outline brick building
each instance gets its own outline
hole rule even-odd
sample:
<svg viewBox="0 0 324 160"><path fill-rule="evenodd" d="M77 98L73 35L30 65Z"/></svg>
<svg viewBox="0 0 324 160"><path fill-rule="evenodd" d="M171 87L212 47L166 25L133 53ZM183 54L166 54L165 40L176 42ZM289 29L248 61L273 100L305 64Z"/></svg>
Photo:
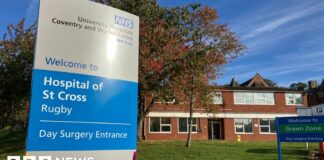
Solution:
<svg viewBox="0 0 324 160"><path fill-rule="evenodd" d="M309 106L312 106L320 104L324 104L324 78L319 86L317 83L318 82L313 80L308 82L309 86L308 97L308 102Z"/></svg>
<svg viewBox="0 0 324 160"><path fill-rule="evenodd" d="M193 115L192 139L209 140L207 139L236 140L239 136L242 141L276 140L276 136L275 117L290 116L296 116L296 107L307 106L307 96L305 92L271 87L258 73L254 77L245 82L240 84L233 78L230 85L213 87L213 103L212 105L214 112L207 111L207 109L199 106L195 106ZM151 111L146 118L144 126L144 136L146 140L185 140L189 129L188 120L189 115L188 110L188 104L170 104L159 103L155 104Z"/></svg>

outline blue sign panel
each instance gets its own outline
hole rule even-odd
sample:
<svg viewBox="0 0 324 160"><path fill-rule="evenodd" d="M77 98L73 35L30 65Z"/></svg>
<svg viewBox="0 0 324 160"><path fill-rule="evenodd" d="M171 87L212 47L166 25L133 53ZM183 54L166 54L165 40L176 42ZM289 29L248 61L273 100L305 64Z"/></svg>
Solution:
<svg viewBox="0 0 324 160"><path fill-rule="evenodd" d="M136 150L138 82L138 49L139 21L138 17L120 10L85 0L40 0L40 6L32 85L32 93L26 150L27 154L33 156L44 155L62 159L113 160L133 160Z"/></svg>
<svg viewBox="0 0 324 160"><path fill-rule="evenodd" d="M133 113L137 113L136 105L137 101L137 83L92 76L52 71L38 70L34 70L33 76L32 105L30 113L30 118L27 151L49 151L72 150L100 150L113 149L120 150L131 149L136 149L136 122L137 120Z"/></svg>
<svg viewBox="0 0 324 160"><path fill-rule="evenodd" d="M323 142L324 140L324 116L303 116L301 117L287 117L277 118L277 126L278 126L277 130L279 141L284 142Z"/></svg>

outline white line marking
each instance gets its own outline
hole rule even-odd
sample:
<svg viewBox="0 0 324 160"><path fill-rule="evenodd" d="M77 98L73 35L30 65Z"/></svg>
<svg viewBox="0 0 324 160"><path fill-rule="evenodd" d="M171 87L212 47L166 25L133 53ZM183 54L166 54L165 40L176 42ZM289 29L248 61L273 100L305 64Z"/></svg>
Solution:
<svg viewBox="0 0 324 160"><path fill-rule="evenodd" d="M57 121L53 120L40 120L40 122L47 123L66 123L81 124L93 124L108 125L132 125L128 123L115 123L99 122L94 122L78 121L59 121L55 120Z"/></svg>

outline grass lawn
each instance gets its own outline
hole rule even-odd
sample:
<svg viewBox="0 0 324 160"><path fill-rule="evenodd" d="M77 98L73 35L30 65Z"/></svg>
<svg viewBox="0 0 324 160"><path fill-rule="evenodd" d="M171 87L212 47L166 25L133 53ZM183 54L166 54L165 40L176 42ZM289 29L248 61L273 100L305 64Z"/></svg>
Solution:
<svg viewBox="0 0 324 160"><path fill-rule="evenodd" d="M26 136L25 131L13 132L1 130L0 133L0 160L6 160L8 155L23 155L25 151L25 138Z"/></svg>
<svg viewBox="0 0 324 160"><path fill-rule="evenodd" d="M138 148L137 154L140 160L255 160L273 160L277 159L277 142L245 142L237 143L239 142L217 141L195 141L192 143L192 147L188 148L184 147L185 142L173 141L167 141L163 142L147 142L139 143ZM305 143L283 143L282 147L283 149L283 160L291 160L302 159L302 157L308 156L309 150L305 148ZM314 149L318 148L318 143L309 143L310 149Z"/></svg>
<svg viewBox="0 0 324 160"><path fill-rule="evenodd" d="M192 147L188 148L184 147L185 142L181 141L162 141L156 142L144 142L138 143L138 149L137 154L139 160L255 160L273 160L277 159L277 146L276 142L240 142L242 143L223 141L192 141ZM0 131L0 160L5 160L8 155L24 155L25 136L26 136L25 132L18 132ZM282 147L283 149L283 160L290 160L301 159L302 156L307 156L309 151L305 147L305 143L283 143ZM317 149L318 147L318 143L310 143L310 150Z"/></svg>

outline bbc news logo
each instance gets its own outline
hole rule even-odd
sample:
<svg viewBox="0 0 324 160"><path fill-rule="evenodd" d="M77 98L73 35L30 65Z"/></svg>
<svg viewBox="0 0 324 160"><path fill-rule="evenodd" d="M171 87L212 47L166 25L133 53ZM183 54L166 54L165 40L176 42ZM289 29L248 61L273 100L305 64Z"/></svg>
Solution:
<svg viewBox="0 0 324 160"><path fill-rule="evenodd" d="M133 29L133 21L119 16L115 15L115 24L117 24L128 28Z"/></svg>
<svg viewBox="0 0 324 160"><path fill-rule="evenodd" d="M69 157L53 158L50 156L21 156L23 157L17 156L9 156L8 155L7 160L96 160L92 157L81 157L83 158L77 157Z"/></svg>

